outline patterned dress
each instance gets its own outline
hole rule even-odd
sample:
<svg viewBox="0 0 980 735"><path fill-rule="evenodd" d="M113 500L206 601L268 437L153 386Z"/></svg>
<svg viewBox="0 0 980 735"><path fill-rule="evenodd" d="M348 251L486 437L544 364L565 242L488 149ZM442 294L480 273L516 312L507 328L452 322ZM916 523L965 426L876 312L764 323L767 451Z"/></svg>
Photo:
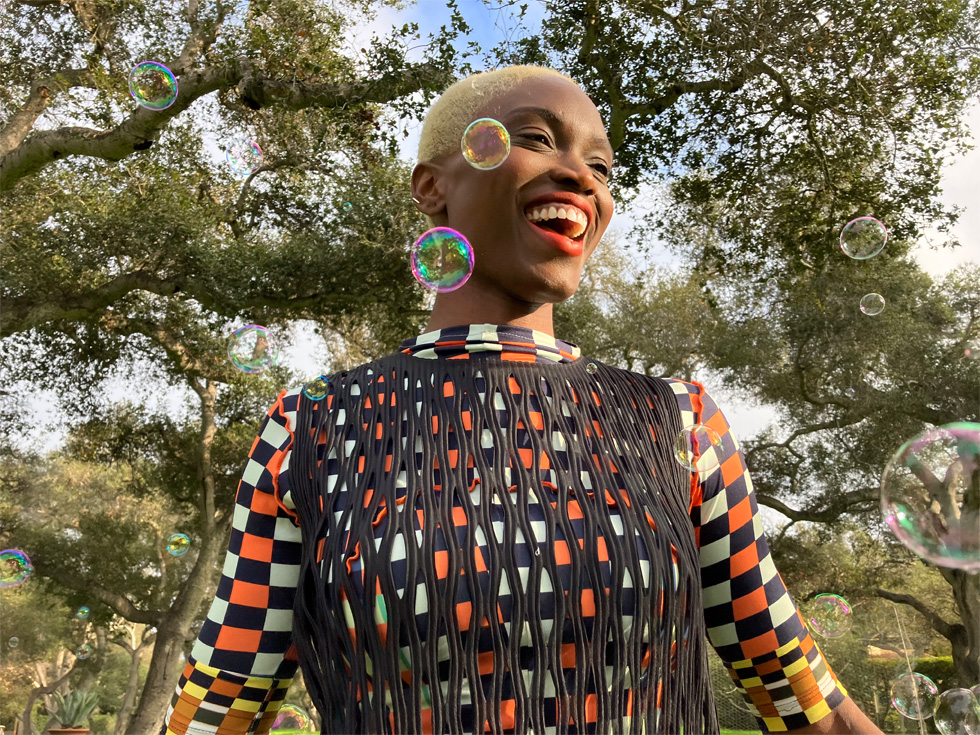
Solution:
<svg viewBox="0 0 980 735"><path fill-rule="evenodd" d="M293 609L299 575L302 538L290 492L289 472L300 390L284 391L268 414L249 455L238 492L231 541L219 587L206 622L188 660L169 709L164 733L225 733L268 732L298 666L293 639ZM692 473L688 513L700 560L701 596L707 639L754 710L764 731L780 732L818 721L842 702L846 694L808 632L771 559L741 451L722 413L700 384L668 380L684 424L706 423L722 437L717 466L708 472ZM476 352L480 357L529 363L571 363L581 358L579 347L531 330L511 326L463 325L423 335L403 343L402 352L418 359L467 360ZM519 428L515 440L520 453L530 452L530 444ZM587 708L580 732L589 732L596 713ZM520 554L530 556L533 544L522 538ZM506 725L513 712L500 712L499 722ZM534 667L533 656L528 656L527 669Z"/></svg>

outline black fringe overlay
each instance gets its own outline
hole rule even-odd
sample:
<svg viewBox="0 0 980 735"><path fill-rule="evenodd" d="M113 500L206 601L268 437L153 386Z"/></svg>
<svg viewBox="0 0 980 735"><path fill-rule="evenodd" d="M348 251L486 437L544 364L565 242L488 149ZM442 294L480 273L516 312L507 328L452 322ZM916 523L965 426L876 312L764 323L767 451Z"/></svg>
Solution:
<svg viewBox="0 0 980 735"><path fill-rule="evenodd" d="M466 360L426 359L396 353L330 377L328 397L315 401L301 394L289 470L289 486L303 535L303 554L294 616L294 639L308 691L322 719L322 733L504 733L501 703L511 699L516 733L649 733L714 735L720 732L709 678L698 552L689 515L691 476L672 456L674 439L682 427L679 408L668 383L582 357L570 363L522 363L474 353ZM492 640L493 672L480 674L478 654L487 636ZM567 541L568 566L560 571L553 552L559 531ZM545 538L528 512L532 495L544 514ZM574 644L575 668L562 668L562 644ZM567 509L571 498L582 508L576 531ZM457 603L470 602L469 625L460 625ZM583 615L583 595L591 593L595 617ZM437 574L436 555L448 558L448 577ZM502 622L498 610L504 594L511 614ZM478 569L474 550L483 544L484 570ZM591 699L597 722L588 723L586 698ZM525 446L516 446L520 421L526 432ZM431 707L431 723L423 725L422 711ZM361 565L355 576L348 569L354 559ZM552 613L541 615L545 598Z"/></svg>

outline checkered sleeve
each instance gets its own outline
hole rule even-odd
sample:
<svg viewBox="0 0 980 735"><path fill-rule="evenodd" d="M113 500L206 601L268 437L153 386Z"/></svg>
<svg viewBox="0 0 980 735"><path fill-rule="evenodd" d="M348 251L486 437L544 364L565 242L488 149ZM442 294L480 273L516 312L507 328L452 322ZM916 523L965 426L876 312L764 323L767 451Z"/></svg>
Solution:
<svg viewBox="0 0 980 735"><path fill-rule="evenodd" d="M717 463L709 462L713 467L692 476L691 517L700 554L704 611L708 638L759 721L763 732L784 732L818 722L844 701L847 693L814 641L772 560L743 453L723 413L701 384L671 381L681 409L683 426L701 423L715 430L721 439L720 446L705 449L717 455Z"/></svg>
<svg viewBox="0 0 980 735"><path fill-rule="evenodd" d="M206 620L184 668L161 730L162 735L237 735L249 732L268 733L298 666L292 638L293 605L299 576L301 533L287 504L283 500L280 474L292 442L297 391L283 392L266 416L249 453L237 491L230 541L218 587Z"/></svg>

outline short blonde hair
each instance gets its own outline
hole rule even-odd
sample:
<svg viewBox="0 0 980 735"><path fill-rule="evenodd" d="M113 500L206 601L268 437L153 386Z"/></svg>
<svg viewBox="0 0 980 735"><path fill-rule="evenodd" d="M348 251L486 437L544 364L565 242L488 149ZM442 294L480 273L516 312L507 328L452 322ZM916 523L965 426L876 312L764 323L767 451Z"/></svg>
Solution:
<svg viewBox="0 0 980 735"><path fill-rule="evenodd" d="M526 80L544 76L553 76L565 79L582 89L573 78L548 67L529 65L513 65L486 72L479 72L457 81L448 88L430 108L424 120L419 142L418 161L435 161L460 150L462 136L467 127L477 118L478 111L489 102L512 89ZM430 228L435 226L433 220L426 215Z"/></svg>

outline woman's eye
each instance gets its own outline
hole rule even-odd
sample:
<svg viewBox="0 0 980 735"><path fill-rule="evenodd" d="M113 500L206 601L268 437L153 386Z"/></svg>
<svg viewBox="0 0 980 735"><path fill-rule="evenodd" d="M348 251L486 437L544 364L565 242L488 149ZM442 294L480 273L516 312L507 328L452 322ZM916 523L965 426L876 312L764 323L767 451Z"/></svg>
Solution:
<svg viewBox="0 0 980 735"><path fill-rule="evenodd" d="M543 134L537 133L525 133L524 136L529 139L538 139L542 141L542 142L546 144L549 142L547 137Z"/></svg>
<svg viewBox="0 0 980 735"><path fill-rule="evenodd" d="M609 173L609 169L606 165L599 163L601 164L593 164L593 167L597 169L603 176L608 177L610 172Z"/></svg>

